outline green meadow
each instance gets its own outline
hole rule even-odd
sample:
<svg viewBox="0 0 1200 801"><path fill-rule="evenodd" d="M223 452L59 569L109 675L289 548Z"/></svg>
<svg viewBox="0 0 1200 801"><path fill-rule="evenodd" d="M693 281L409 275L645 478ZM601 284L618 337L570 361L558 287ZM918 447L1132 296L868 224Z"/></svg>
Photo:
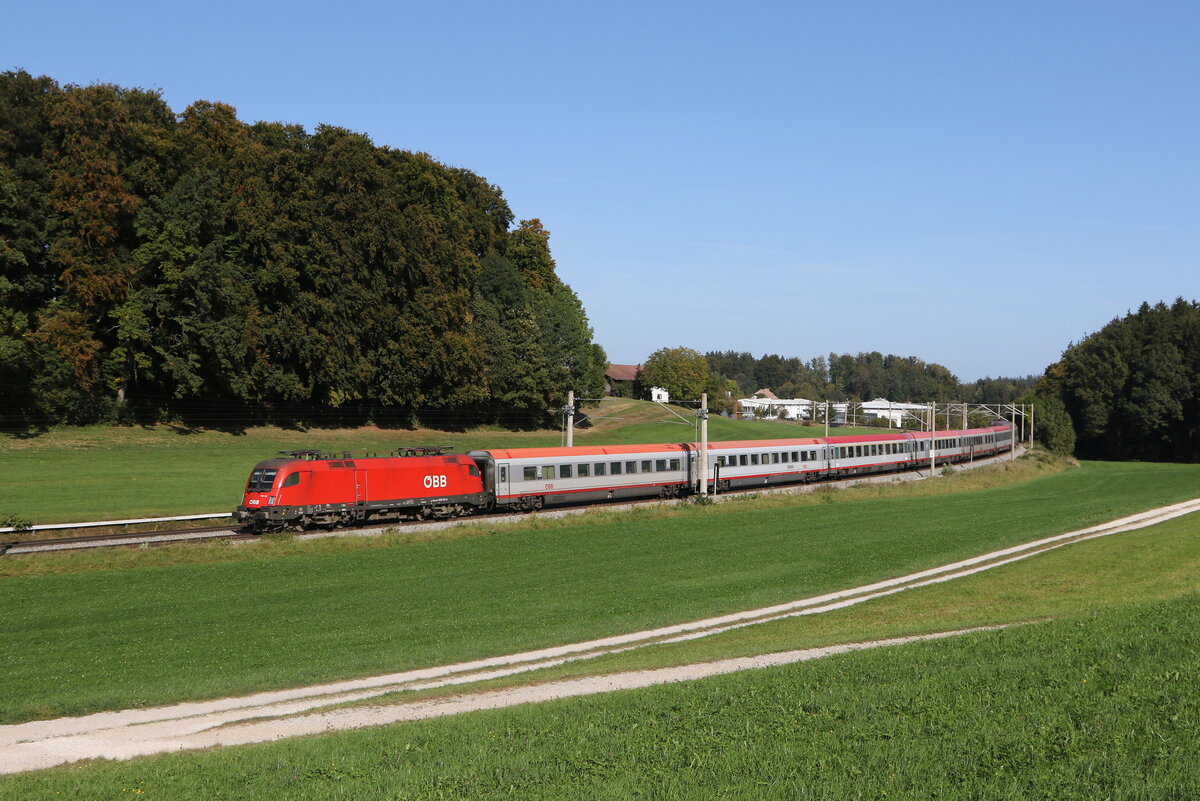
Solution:
<svg viewBox="0 0 1200 801"><path fill-rule="evenodd" d="M947 629L963 623L1032 621L1019 626L678 684L272 743L112 762L92 762L0 778L0 798L310 799L795 799L1180 799L1200 796L1200 774L1195 769L1195 740L1200 728L1200 698L1194 684L1200 665L1200 526L1193 516L1128 534L1083 543L946 584L925 587L814 618L795 619L726 635L721 649L734 654L852 640L858 635ZM698 655L664 652L686 646L664 646L653 663Z"/></svg>
<svg viewBox="0 0 1200 801"><path fill-rule="evenodd" d="M726 504L593 513L566 520L531 519L510 527L464 527L428 540L392 537L309 542L266 540L245 546L217 545L126 551L99 555L7 556L0 585L0 647L6 655L5 691L0 698L0 720L6 722L223 695L401 670L571 642L777 603L902 574L1196 496L1200 466L1091 463L1072 468L1027 459L1017 464L919 483L734 501Z"/></svg>

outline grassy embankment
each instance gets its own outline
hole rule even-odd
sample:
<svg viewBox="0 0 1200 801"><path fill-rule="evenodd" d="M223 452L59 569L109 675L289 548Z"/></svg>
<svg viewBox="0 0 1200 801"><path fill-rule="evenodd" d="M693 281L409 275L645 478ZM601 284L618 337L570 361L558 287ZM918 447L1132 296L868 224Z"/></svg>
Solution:
<svg viewBox="0 0 1200 801"><path fill-rule="evenodd" d="M36 524L196 514L234 509L252 465L283 450L362 451L386 452L400 446L445 445L456 451L484 448L558 446L562 435L557 431L513 432L488 427L461 433L419 429L286 430L275 428L256 428L234 433L165 427L96 427L58 428L36 437L0 436L0 517L9 515ZM676 419L653 403L615 399L601 405L594 427L576 432L576 444L631 444L690 441L694 431ZM710 421L711 440L807 437L823 434L823 429L773 421L736 421L714 416ZM838 429L838 433L852 433L859 429Z"/></svg>
<svg viewBox="0 0 1200 801"><path fill-rule="evenodd" d="M8 613L0 627L0 648L8 655L0 718L7 721L204 697L438 664L574 641L776 603L889 577L1194 496L1200 466L1092 464L1056 472L1032 462L995 471L943 478L914 487L896 485L736 502L725 505L592 514L566 521L533 520L505 530L461 528L442 541L412 542L402 536L366 541L264 542L243 548L213 546L133 552L102 557L7 557L3 564L12 577L0 581L0 604ZM856 638L905 630L902 621L854 630ZM828 631L813 636L838 642L845 631ZM946 623L936 615L915 628ZM985 609L971 620L991 620ZM785 638L798 637L779 622Z"/></svg>
<svg viewBox="0 0 1200 801"><path fill-rule="evenodd" d="M1144 530L1075 546L944 585L926 587L810 620L781 622L767 627L822 625L835 636L878 630L879 621L907 630L1065 615L1061 620L669 686L270 744L56 769L0 779L0 798L123 797L126 792L163 799L514 798L864 798L1177 799L1200 795L1193 745L1200 726L1200 696L1193 687L1200 668L1200 527L1192 517ZM786 647L804 647L807 638L798 630Z"/></svg>

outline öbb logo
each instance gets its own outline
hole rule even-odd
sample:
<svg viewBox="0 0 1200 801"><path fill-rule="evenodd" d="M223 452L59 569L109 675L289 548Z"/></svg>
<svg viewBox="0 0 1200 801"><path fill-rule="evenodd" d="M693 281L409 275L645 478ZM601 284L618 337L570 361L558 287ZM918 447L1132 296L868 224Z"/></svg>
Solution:
<svg viewBox="0 0 1200 801"><path fill-rule="evenodd" d="M446 487L448 483L446 475L428 475L423 478L423 483L426 488L442 488Z"/></svg>

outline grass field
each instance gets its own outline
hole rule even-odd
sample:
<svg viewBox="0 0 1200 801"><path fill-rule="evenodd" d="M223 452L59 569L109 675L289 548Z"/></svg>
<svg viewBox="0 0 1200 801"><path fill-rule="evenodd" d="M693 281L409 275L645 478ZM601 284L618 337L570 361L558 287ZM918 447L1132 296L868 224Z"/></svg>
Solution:
<svg viewBox="0 0 1200 801"><path fill-rule="evenodd" d="M17 720L295 685L524 650L760 606L872 581L1195 496L1200 466L1092 464L1056 472L1030 466L925 482L918 488L891 486L798 498L780 497L716 506L595 514L568 521L532 521L512 528L441 541L410 543L401 537L363 542L264 542L254 546L127 552L105 568L72 573L72 557L5 557L5 563L29 568L0 582L0 647L7 655L0 721Z"/></svg>
<svg viewBox="0 0 1200 801"><path fill-rule="evenodd" d="M252 465L283 450L386 451L403 446L444 445L458 451L482 448L560 445L559 431L515 432L484 428L463 433L416 429L290 430L262 428L233 433L162 427L99 427L59 428L35 437L0 436L0 516L41 524L221 512L235 508ZM630 444L691 441L694 431L654 403L616 399L602 404L594 427L576 433L577 444ZM714 416L710 421L710 439L717 440L808 437L823 434L823 429L773 421L733 420ZM863 430L842 428L840 435Z"/></svg>
<svg viewBox="0 0 1200 801"><path fill-rule="evenodd" d="M918 589L845 613L918 618L944 605L948 594L1015 613L1024 587L1034 586L1043 612L1060 608L1069 614L1060 620L662 687L269 744L139 759L126 763L89 763L0 779L0 798L294 799L541 799L844 798L1179 799L1200 795L1194 743L1200 727L1200 697L1193 684L1200 667L1200 604L1195 567L1200 554L1195 525L1183 520L1132 534L1084 544L948 585ZM1189 555L1191 590L1168 590L1152 569L1130 579L1111 570L1143 555L1166 538L1168 551ZM1092 567L1099 567L1116 586L1093 580L1073 586Z"/></svg>

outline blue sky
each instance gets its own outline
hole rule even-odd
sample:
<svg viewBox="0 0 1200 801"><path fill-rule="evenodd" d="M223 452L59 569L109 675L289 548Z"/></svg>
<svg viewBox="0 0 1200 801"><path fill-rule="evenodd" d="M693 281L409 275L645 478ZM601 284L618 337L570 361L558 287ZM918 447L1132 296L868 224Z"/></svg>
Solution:
<svg viewBox="0 0 1200 801"><path fill-rule="evenodd" d="M377 144L427 152L442 162L474 170L502 188L517 218L539 217L549 230L560 275L579 293L599 340L614 362L637 362L664 345L802 356L876 350L940 361L962 378L1040 373L1067 345L1145 301L1200 298L1200 47L1200 4L1189 2L534 3L384 2L32 3L0 0L4 31L0 69L21 68L68 83L107 82L158 89L177 112L199 98L231 103L243 119L338 125L369 134Z"/></svg>

